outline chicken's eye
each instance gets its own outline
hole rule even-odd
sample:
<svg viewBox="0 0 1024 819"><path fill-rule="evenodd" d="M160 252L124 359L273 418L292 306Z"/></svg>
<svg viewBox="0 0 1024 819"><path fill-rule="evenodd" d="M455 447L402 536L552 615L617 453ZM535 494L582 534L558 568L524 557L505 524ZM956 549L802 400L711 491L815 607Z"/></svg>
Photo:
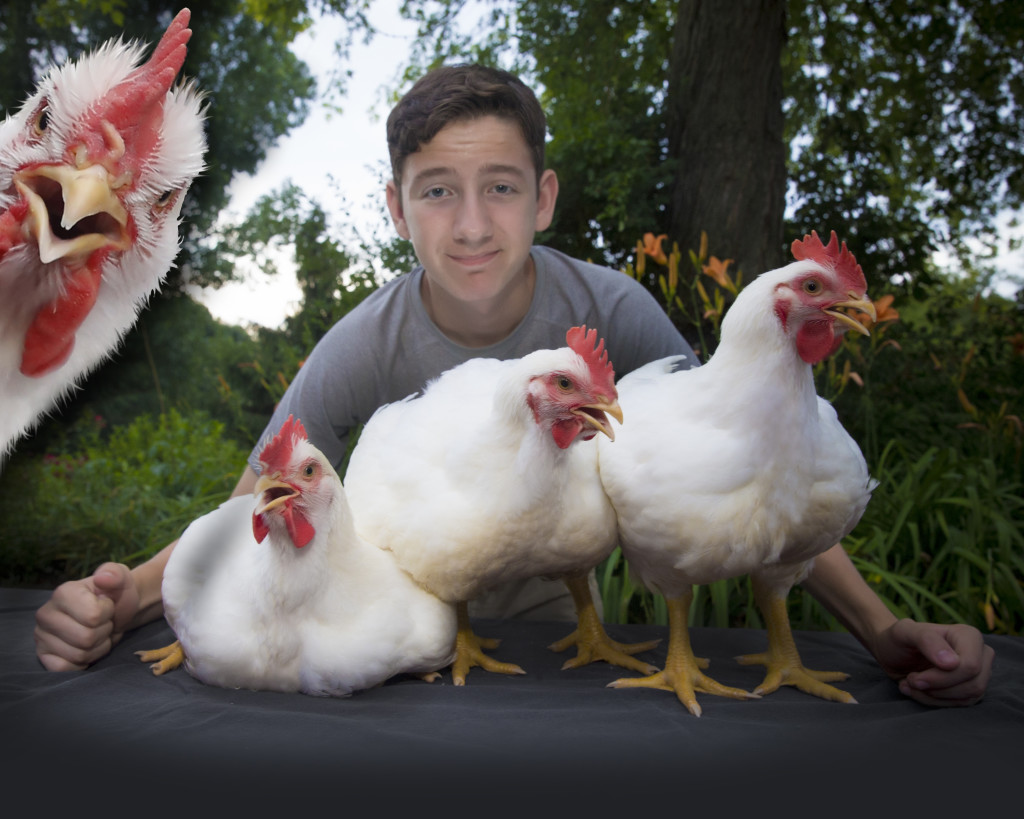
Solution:
<svg viewBox="0 0 1024 819"><path fill-rule="evenodd" d="M301 468L301 474L304 478L308 479L312 478L316 475L317 469L315 462L309 461Z"/></svg>
<svg viewBox="0 0 1024 819"><path fill-rule="evenodd" d="M175 195L177 191L172 189L173 190L164 191L156 201L154 205L154 209L161 210L168 208L174 201Z"/></svg>
<svg viewBox="0 0 1024 819"><path fill-rule="evenodd" d="M36 134L40 136L45 132L49 125L49 121L50 117L48 107L44 105L37 113L33 122L33 127Z"/></svg>
<svg viewBox="0 0 1024 819"><path fill-rule="evenodd" d="M556 379L556 385L560 391L567 393L572 391L574 385L571 379L565 376L561 376Z"/></svg>
<svg viewBox="0 0 1024 819"><path fill-rule="evenodd" d="M803 291L809 295L816 295L822 290L822 286L819 280L812 278L804 281L803 286Z"/></svg>

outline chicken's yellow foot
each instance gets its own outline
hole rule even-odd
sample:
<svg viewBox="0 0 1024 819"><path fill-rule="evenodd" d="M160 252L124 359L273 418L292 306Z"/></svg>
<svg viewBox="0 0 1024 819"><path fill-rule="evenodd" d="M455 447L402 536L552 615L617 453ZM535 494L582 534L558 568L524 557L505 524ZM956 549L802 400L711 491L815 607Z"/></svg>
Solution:
<svg viewBox="0 0 1024 819"><path fill-rule="evenodd" d="M679 599L667 599L670 633L668 653L664 670L643 678L624 678L611 682L608 687L619 688L647 687L674 692L682 704L694 715L699 717L703 712L695 697L697 692L737 699L757 699L760 695L743 690L723 685L702 673L701 664L693 655L688 633L687 617L693 593L688 593Z"/></svg>
<svg viewBox="0 0 1024 819"><path fill-rule="evenodd" d="M432 672L417 672L413 674L413 676L425 682L431 683L434 682L442 676L437 670Z"/></svg>
<svg viewBox="0 0 1024 819"><path fill-rule="evenodd" d="M453 683L457 686L464 686L467 673L473 667L479 667L494 673L511 674L526 674L524 670L516 664L499 662L486 655L483 650L496 648L500 641L495 639L478 637L473 631L469 621L467 602L461 602L456 605L458 626L455 649L455 659L452 666Z"/></svg>
<svg viewBox="0 0 1024 819"><path fill-rule="evenodd" d="M784 661L772 661L770 652L765 652L740 656L735 659L743 665L761 664L766 666L767 672L761 684L755 688L755 694L764 695L774 692L783 685L791 685L804 692L827 700L848 703L856 703L856 699L850 694L827 683L848 679L849 675L842 672L817 671L803 667L799 660L794 664Z"/></svg>
<svg viewBox="0 0 1024 819"><path fill-rule="evenodd" d="M767 670L764 680L755 690L756 694L765 695L775 691L783 685L791 685L804 692L827 700L846 703L856 703L856 699L850 694L827 683L848 679L849 675L843 672L819 671L804 668L792 634L786 606L786 598L755 577L753 581L755 599L766 619L769 644L769 651L739 656L735 660L744 665L763 664Z"/></svg>
<svg viewBox="0 0 1024 819"><path fill-rule="evenodd" d="M184 660L184 653L180 641L176 641L161 648L134 652L142 662L153 663L150 667L154 675L161 675L180 666Z"/></svg>
<svg viewBox="0 0 1024 819"><path fill-rule="evenodd" d="M578 622L577 629L566 637L548 646L552 651L561 652L573 645L577 645L577 656L566 661L562 666L563 670L578 668L595 661L602 660L610 664L652 675L657 668L630 655L654 649L661 641L655 640L632 644L625 644L612 640L607 634L597 615L586 575L578 575L565 579L566 584L572 594L576 607Z"/></svg>

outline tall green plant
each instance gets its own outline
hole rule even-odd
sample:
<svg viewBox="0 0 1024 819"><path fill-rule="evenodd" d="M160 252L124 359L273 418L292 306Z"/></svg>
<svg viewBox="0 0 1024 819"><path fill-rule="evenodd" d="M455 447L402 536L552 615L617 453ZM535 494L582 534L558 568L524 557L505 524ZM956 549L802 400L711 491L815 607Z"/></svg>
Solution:
<svg viewBox="0 0 1024 819"><path fill-rule="evenodd" d="M984 630L1018 634L1024 629L1024 504L1021 483L1006 482L992 458L967 455L952 447L933 447L916 456L895 440L887 445L873 471L880 482L861 521L845 543L852 559L872 587L895 613L921 620L970 623Z"/></svg>

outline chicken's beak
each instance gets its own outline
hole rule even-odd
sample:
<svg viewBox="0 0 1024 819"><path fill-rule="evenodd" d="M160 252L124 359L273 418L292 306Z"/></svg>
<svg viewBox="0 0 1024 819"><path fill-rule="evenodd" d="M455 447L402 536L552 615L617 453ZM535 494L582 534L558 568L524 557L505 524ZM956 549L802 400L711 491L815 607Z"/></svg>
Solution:
<svg viewBox="0 0 1024 819"><path fill-rule="evenodd" d="M128 214L115 192L107 170L99 164L80 168L60 164L42 166L18 172L15 176L15 185L29 205L31 230L37 242L41 261L47 263L72 256L83 257L104 246L124 251L131 243L128 227Z"/></svg>
<svg viewBox="0 0 1024 819"><path fill-rule="evenodd" d="M261 515L288 502L299 494L295 487L279 479L277 475L269 476L259 476L253 491L255 495L259 500L254 515Z"/></svg>
<svg viewBox="0 0 1024 819"><path fill-rule="evenodd" d="M576 408L572 412L586 423L608 436L610 440L615 441L614 431L606 415L613 416L621 425L623 421L623 413L616 399L610 401L602 401Z"/></svg>
<svg viewBox="0 0 1024 819"><path fill-rule="evenodd" d="M870 336L870 330L862 323L844 311L849 310L856 310L867 314L873 323L878 319L875 307L872 301L863 296L850 292L848 300L836 303L824 311L839 321L848 328L865 335Z"/></svg>

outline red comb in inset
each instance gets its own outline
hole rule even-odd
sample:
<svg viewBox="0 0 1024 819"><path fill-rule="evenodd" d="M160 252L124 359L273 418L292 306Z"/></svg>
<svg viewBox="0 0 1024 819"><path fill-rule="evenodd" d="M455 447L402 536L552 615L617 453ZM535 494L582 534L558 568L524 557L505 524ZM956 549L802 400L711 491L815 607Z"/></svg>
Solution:
<svg viewBox="0 0 1024 819"><path fill-rule="evenodd" d="M597 329L588 330L585 325L571 328L567 333L566 340L569 347L584 359L596 382L606 381L605 385L614 393L614 372L613 367L604 348L604 340L597 341Z"/></svg>
<svg viewBox="0 0 1024 819"><path fill-rule="evenodd" d="M133 171L143 166L159 139L164 100L181 68L187 55L187 45L192 33L189 27L190 11L184 8L173 19L147 62L138 66L121 82L110 90L85 121L94 136L83 139L89 149L89 156L94 160L105 152L107 145L102 135L107 131L101 124L106 120L117 128L128 147L127 156L132 159Z"/></svg>
<svg viewBox="0 0 1024 819"><path fill-rule="evenodd" d="M808 260L816 262L835 271L849 288L861 292L866 290L866 281L861 267L844 242L840 245L836 232L832 230L829 244L825 247L814 230L810 235L793 242L791 248L794 257L798 260Z"/></svg>
<svg viewBox="0 0 1024 819"><path fill-rule="evenodd" d="M296 439L308 440L307 434L301 421L290 415L277 433L265 446L260 453L259 460L265 469L283 469L290 459Z"/></svg>
<svg viewBox="0 0 1024 819"><path fill-rule="evenodd" d="M190 11L184 8L175 17L155 48L148 61L138 67L126 78L125 83L130 83L135 94L139 95L134 102L140 105L144 104L147 98L154 101L162 99L164 94L169 90L174 78L182 68L187 52L186 46L192 33L188 26L190 18Z"/></svg>

